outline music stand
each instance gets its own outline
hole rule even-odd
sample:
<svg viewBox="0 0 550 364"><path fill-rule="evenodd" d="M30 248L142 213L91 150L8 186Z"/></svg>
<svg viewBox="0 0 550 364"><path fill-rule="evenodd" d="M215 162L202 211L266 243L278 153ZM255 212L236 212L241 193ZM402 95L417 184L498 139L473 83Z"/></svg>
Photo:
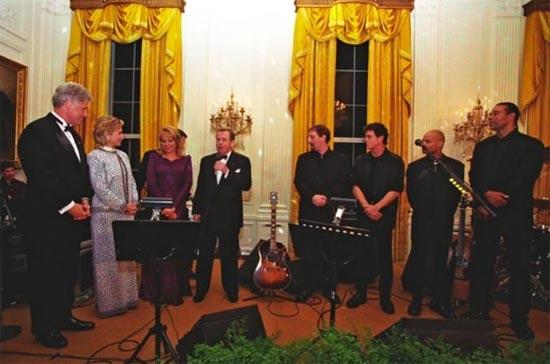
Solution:
<svg viewBox="0 0 550 364"><path fill-rule="evenodd" d="M187 221L150 221L134 220L132 221L113 221L113 229L117 259L118 261L132 260L154 264L156 296L154 301L155 309L155 320L154 324L138 345L130 358L127 362L134 362L143 347L151 335L155 335L155 362L159 363L161 359L160 352L161 341L165 349L176 363L180 362L179 355L171 343L166 333L166 326L161 323L161 287L160 266L161 262L168 260L177 252L182 256L192 256L194 243L199 238L199 223Z"/></svg>
<svg viewBox="0 0 550 364"><path fill-rule="evenodd" d="M330 326L334 327L335 323L337 274L337 266L341 266L352 262L354 256L357 256L357 252L366 249L370 250L368 256L375 256L375 252L374 235L367 229L345 226L338 226L333 224L321 223L316 221L300 220L299 224L288 223L296 255L301 257L314 255L320 251L321 254L329 266L330 270L329 283L330 281ZM376 266L373 264L372 270L376 271Z"/></svg>

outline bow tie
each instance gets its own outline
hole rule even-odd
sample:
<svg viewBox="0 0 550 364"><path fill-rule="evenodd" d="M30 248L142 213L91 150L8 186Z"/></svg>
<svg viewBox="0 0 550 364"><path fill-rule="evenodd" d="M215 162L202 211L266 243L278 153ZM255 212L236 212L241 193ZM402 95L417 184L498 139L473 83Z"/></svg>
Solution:
<svg viewBox="0 0 550 364"><path fill-rule="evenodd" d="M229 157L226 155L219 155L218 157L217 155L217 160L225 160Z"/></svg>
<svg viewBox="0 0 550 364"><path fill-rule="evenodd" d="M69 132L74 129L73 128L72 126L68 124L64 124L64 123L57 119L55 120L61 125L64 132Z"/></svg>

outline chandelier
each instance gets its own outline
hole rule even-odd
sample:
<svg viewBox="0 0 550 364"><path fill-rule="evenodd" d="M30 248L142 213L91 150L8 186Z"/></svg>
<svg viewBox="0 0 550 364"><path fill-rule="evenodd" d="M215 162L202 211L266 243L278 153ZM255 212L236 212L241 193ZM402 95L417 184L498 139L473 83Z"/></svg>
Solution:
<svg viewBox="0 0 550 364"><path fill-rule="evenodd" d="M488 122L488 110L486 110L482 104L479 94L476 103L473 107L466 115L466 120L461 123L456 123L454 127L454 143L462 145L462 156L468 160L471 159L474 147L481 140L492 134Z"/></svg>
<svg viewBox="0 0 550 364"><path fill-rule="evenodd" d="M227 129L233 131L236 137L235 144L235 149L244 150L244 145L242 140L242 136L251 134L252 119L250 115L245 115L246 112L243 106L239 108L239 104L235 102L233 93L231 91L230 100L226 102L226 106L221 106L217 113L211 115L210 119L211 127L211 131L215 132L220 129Z"/></svg>

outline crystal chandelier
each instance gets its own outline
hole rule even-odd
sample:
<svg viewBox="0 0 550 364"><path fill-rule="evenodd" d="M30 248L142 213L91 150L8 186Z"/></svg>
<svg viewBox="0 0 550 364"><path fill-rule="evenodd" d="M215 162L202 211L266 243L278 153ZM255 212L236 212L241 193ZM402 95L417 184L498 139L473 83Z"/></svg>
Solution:
<svg viewBox="0 0 550 364"><path fill-rule="evenodd" d="M210 118L211 127L211 131L215 132L219 129L228 129L234 132L236 136L235 145L235 149L244 150L244 145L242 140L242 136L251 134L252 119L250 115L245 115L246 112L243 106L239 108L239 104L235 102L233 92L231 92L230 101L227 101L225 107L221 106L216 114L212 114Z"/></svg>
<svg viewBox="0 0 550 364"><path fill-rule="evenodd" d="M454 127L454 142L457 144L461 144L463 149L462 156L468 160L471 159L474 147L481 140L492 134L488 122L488 110L486 110L482 104L479 94L477 100L477 101L472 110L467 113L465 122L460 123L456 123Z"/></svg>

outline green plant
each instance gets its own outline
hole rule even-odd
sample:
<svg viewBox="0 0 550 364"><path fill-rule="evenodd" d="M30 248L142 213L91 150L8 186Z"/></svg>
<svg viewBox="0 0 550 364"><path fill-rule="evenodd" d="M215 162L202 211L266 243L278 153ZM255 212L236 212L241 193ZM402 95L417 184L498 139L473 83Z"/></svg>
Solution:
<svg viewBox="0 0 550 364"><path fill-rule="evenodd" d="M505 353L497 353L481 349L471 353L463 353L457 348L439 339L422 341L398 328L393 329L381 340L368 337L363 342L351 334L335 329L324 330L313 340L301 339L280 347L274 343L274 337L249 340L245 337L246 322L240 322L230 327L223 342L212 346L202 344L197 346L189 358L189 364L221 364L269 362L271 364L300 364L313 363L320 364L401 363L452 364L465 363L472 364L550 363L550 345L541 343L520 343L511 345Z"/></svg>

